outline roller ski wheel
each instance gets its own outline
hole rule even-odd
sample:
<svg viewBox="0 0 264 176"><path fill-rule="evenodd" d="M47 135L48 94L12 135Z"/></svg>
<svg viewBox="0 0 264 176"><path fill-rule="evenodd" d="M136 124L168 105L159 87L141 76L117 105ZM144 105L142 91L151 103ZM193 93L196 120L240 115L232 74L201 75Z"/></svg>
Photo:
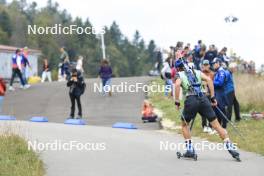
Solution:
<svg viewBox="0 0 264 176"><path fill-rule="evenodd" d="M179 152L175 153L177 154L177 158L180 159L182 156L183 155Z"/></svg>
<svg viewBox="0 0 264 176"><path fill-rule="evenodd" d="M198 157L198 155L196 154L191 154L185 153L183 154L179 152L175 153L177 154L177 158L180 159L181 158L194 159L192 160L197 161Z"/></svg>
<svg viewBox="0 0 264 176"><path fill-rule="evenodd" d="M235 153L229 152L232 156L235 160L236 159L237 162L241 162L241 160L239 155L236 151Z"/></svg>
<svg viewBox="0 0 264 176"><path fill-rule="evenodd" d="M240 156L239 152L238 152L235 150L234 149L232 146L232 143L231 146L229 143L229 147L230 145L231 147L228 148L228 151L235 160L236 158L236 161L241 162Z"/></svg>
<svg viewBox="0 0 264 176"><path fill-rule="evenodd" d="M242 162L239 156L233 156L234 160L235 158L237 162Z"/></svg>
<svg viewBox="0 0 264 176"><path fill-rule="evenodd" d="M154 123L158 121L155 120L142 120L143 123Z"/></svg>

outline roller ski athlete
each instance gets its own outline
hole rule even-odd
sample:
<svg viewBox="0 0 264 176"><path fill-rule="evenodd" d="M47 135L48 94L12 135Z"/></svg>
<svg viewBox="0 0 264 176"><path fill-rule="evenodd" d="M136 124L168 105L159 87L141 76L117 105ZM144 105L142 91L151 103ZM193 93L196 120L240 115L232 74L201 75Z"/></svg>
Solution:
<svg viewBox="0 0 264 176"><path fill-rule="evenodd" d="M177 157L191 158L197 161L197 155L193 146L191 138L191 132L189 127L189 123L193 120L198 113L209 121L212 126L212 128L216 130L223 141L226 148L233 158L241 162L237 148L230 140L226 130L222 128L217 119L214 110L213 112L213 107L217 107L217 102L214 96L214 89L212 80L203 73L202 72L189 67L187 62L183 57L175 62L175 66L178 71L177 75L175 79L175 103L177 110L180 110L180 103L179 99L180 93L180 87L182 87L183 93L185 95L184 108L182 112L181 111L182 129L183 137L185 138L186 148L187 149L186 153L182 154L179 152L177 152ZM210 92L210 99L203 93L204 91L202 85L201 87L202 80L207 82Z"/></svg>

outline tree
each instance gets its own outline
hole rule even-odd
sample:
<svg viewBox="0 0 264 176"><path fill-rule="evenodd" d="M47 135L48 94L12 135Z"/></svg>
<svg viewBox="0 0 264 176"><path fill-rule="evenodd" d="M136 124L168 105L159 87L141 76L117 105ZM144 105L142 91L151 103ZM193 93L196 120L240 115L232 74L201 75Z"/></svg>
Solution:
<svg viewBox="0 0 264 176"><path fill-rule="evenodd" d="M77 34L71 35L63 34L57 35L47 34L27 35L27 26L30 24L34 24L39 27L54 26L54 24L61 24L66 27L73 24L83 28L90 27L92 29L93 25L87 17L84 21L82 18L77 17L73 19L70 13L66 9L62 10L59 10L59 4L52 1L53 0L48 0L46 7L39 9L36 2L29 3L25 0L15 0L8 4L3 0L0 0L0 43L13 45L19 47L27 46L31 48L41 49L43 56L48 57L51 68L56 69L60 61L59 58L60 54L59 49L61 46L65 46L69 53L71 61L75 61L78 55L82 55L84 58L84 68L88 76L97 76L102 56L100 35L96 34ZM138 31L136 31L133 40L131 41L123 34L117 22L115 20L109 27L105 26L105 34L104 34L107 56L110 60L114 75L119 76L134 76L146 74L151 67L150 56L155 45L154 41L147 46L146 45L145 41Z"/></svg>
<svg viewBox="0 0 264 176"><path fill-rule="evenodd" d="M115 21L114 21L110 27L110 33L113 44L114 43L119 46L122 44L123 34L122 34L120 29L119 28L119 27Z"/></svg>
<svg viewBox="0 0 264 176"><path fill-rule="evenodd" d="M12 28L10 18L7 12L5 10L1 12L0 13L0 27L2 30L2 32L6 32L9 38L11 36L12 32Z"/></svg>
<svg viewBox="0 0 264 176"><path fill-rule="evenodd" d="M138 30L137 29L134 35L133 42L133 46L134 44L137 48L139 45L140 39L141 37Z"/></svg>
<svg viewBox="0 0 264 176"><path fill-rule="evenodd" d="M37 13L37 8L36 10L37 6L37 3L34 1L33 1L26 10L26 15L30 23L32 24L34 20L34 18Z"/></svg>
<svg viewBox="0 0 264 176"><path fill-rule="evenodd" d="M155 40L151 40L148 45L148 50L147 48L149 56L149 58L148 56L149 62L154 63L155 63L155 53L156 45L154 41Z"/></svg>
<svg viewBox="0 0 264 176"><path fill-rule="evenodd" d="M0 43L3 44L8 44L8 36L6 32L4 32L0 27Z"/></svg>

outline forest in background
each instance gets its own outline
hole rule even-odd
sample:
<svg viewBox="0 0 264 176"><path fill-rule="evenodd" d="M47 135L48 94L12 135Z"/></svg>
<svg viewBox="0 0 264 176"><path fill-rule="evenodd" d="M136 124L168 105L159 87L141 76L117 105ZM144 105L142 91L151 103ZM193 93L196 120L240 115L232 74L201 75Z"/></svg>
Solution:
<svg viewBox="0 0 264 176"><path fill-rule="evenodd" d="M83 27L91 27L93 26L89 18L89 13L87 13L87 18L83 19L79 17L73 18L69 12L65 9L61 11L59 4L50 0L47 1L47 6L39 8L36 2L29 3L25 0L15 0L8 4L5 0L0 0L0 44L21 47L26 46L30 48L42 50L42 55L39 60L44 57L48 58L52 69L57 69L60 55L59 48L63 46L67 49L71 61L76 61L78 55L82 55L84 58L84 68L87 75L91 77L96 76L102 57L101 42L99 36L94 34L89 35L85 34L80 35L76 34L68 35L63 34L57 35L50 34L40 35L28 35L27 31L28 25L47 26L52 26L55 24L62 24L62 26L68 26L74 24ZM132 41L128 39L128 37L123 34L118 25L114 20L110 26L105 26L105 34L106 56L110 60L114 75L117 76L135 76L146 75L153 66L155 62L155 51L156 45L154 40L151 40L147 43L136 29Z"/></svg>

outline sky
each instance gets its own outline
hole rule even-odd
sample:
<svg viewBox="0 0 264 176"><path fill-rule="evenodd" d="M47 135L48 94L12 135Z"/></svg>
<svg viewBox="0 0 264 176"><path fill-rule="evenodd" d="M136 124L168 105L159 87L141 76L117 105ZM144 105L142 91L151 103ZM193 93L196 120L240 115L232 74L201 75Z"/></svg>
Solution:
<svg viewBox="0 0 264 176"><path fill-rule="evenodd" d="M93 25L99 29L103 26L107 26L111 25L113 21L116 21L124 35L132 39L135 30L139 30L140 34L147 42L153 38L159 47L167 49L170 45L175 45L177 41L181 41L195 45L200 38L206 44L216 44L220 50L224 45L231 49L246 60L253 60L257 63L258 67L264 63L264 51L262 53L264 37L264 20L263 22L264 12L263 10L264 4L262 0L56 0L59 4L61 9L66 9L74 17L78 16L84 19L89 18ZM225 23L224 18L230 14L239 18L239 22L232 24ZM35 0L39 7L46 6L46 0Z"/></svg>

